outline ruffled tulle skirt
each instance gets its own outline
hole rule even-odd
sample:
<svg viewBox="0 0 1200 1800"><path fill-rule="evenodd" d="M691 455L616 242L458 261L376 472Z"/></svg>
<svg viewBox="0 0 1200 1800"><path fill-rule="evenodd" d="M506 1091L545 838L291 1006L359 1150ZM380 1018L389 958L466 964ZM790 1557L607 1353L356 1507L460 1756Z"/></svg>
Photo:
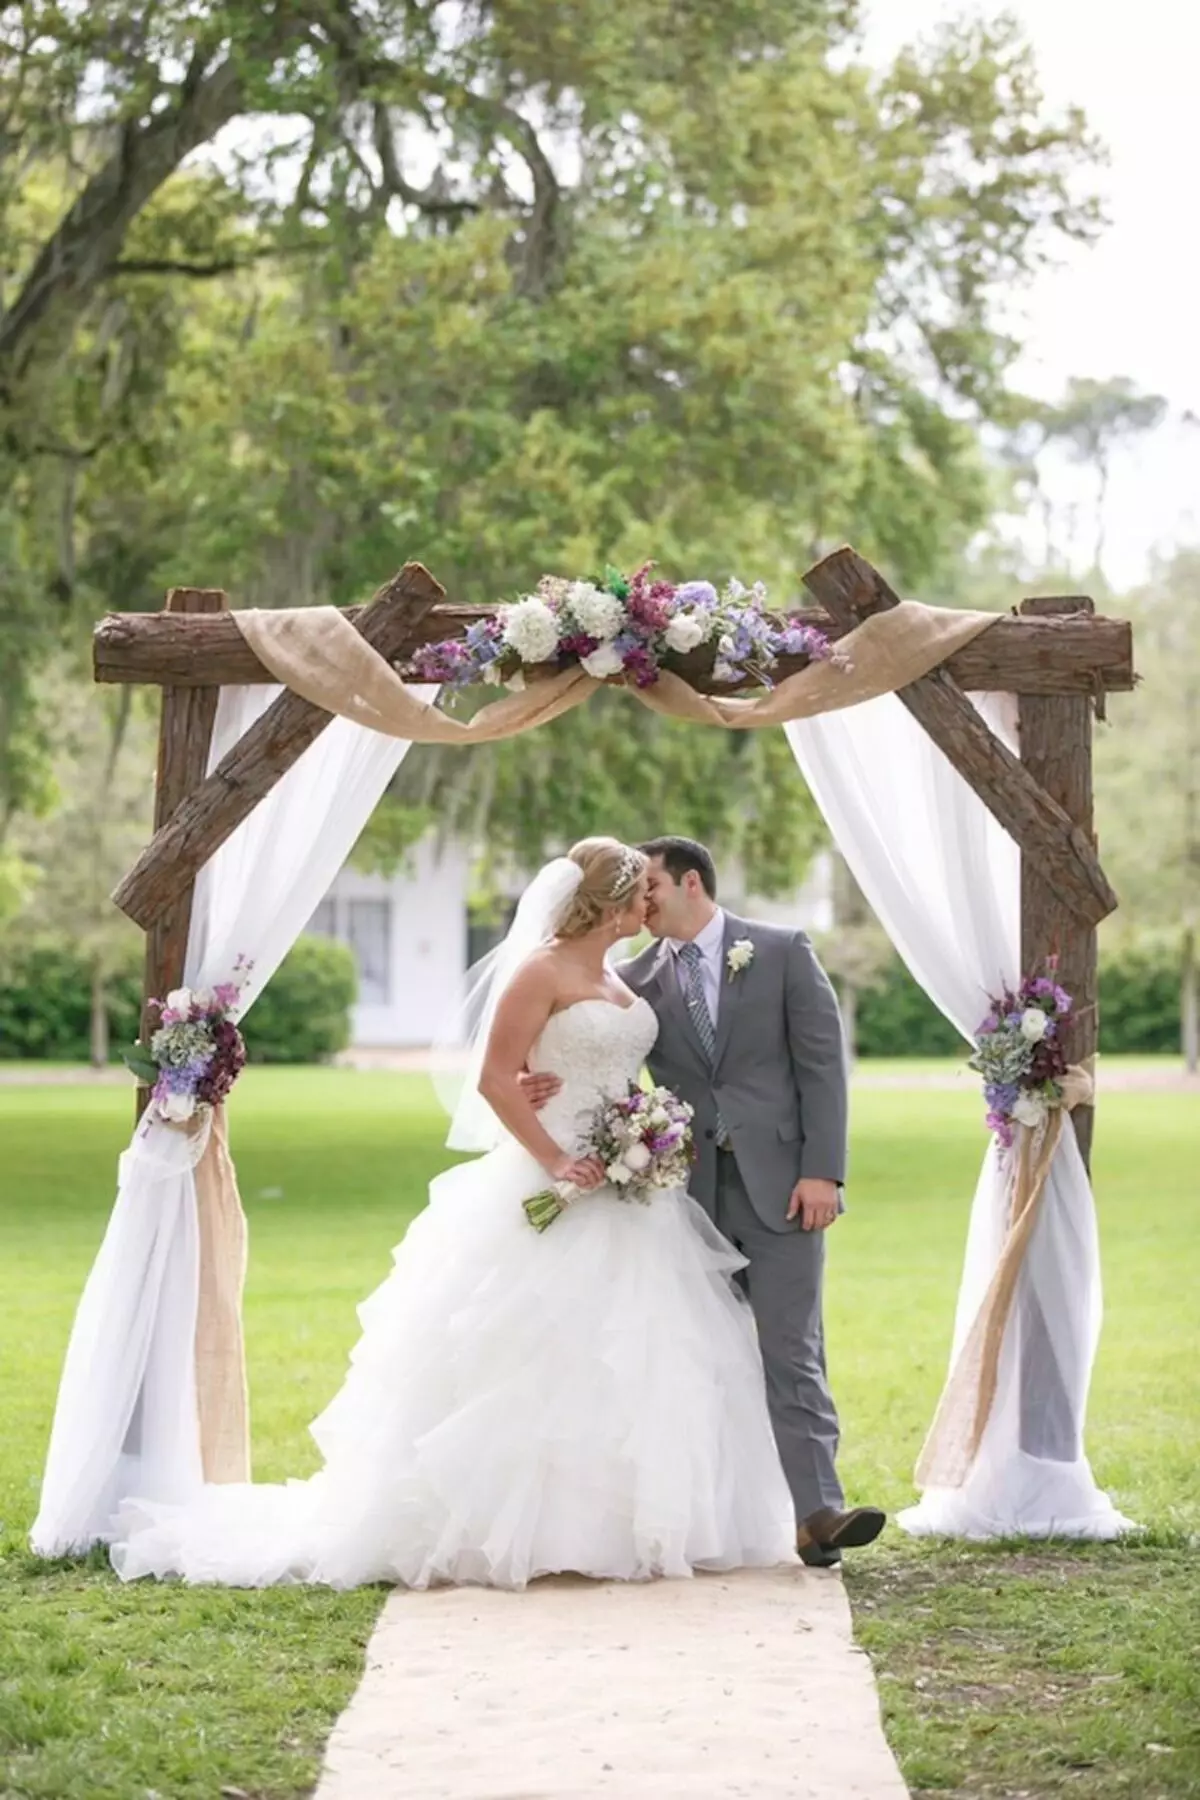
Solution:
<svg viewBox="0 0 1200 1800"><path fill-rule="evenodd" d="M396 1250L393 1273L359 1310L363 1330L342 1389L311 1428L326 1462L316 1477L280 1485L209 1486L182 1507L127 1500L116 1522L111 1560L122 1577L179 1575L189 1582L249 1586L307 1580L341 1588L380 1580L416 1588L438 1583L481 1583L513 1588L552 1571L631 1580L792 1560L795 1522L769 1423L752 1315L730 1280L743 1261L686 1193L669 1193L641 1206L604 1190L582 1198L540 1236L528 1226L520 1202L546 1180L525 1152L508 1145L434 1180L429 1204Z"/></svg>

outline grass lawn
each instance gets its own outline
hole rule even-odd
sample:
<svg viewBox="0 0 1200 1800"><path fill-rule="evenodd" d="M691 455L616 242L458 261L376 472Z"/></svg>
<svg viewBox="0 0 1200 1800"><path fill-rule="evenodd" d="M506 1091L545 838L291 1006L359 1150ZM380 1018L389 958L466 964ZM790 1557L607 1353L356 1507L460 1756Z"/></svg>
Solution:
<svg viewBox="0 0 1200 1800"><path fill-rule="evenodd" d="M894 1531L853 1562L848 1578L860 1637L877 1665L889 1734L915 1792L948 1796L1127 1796L1132 1800L1200 1796L1200 1583L1194 1558L1200 1523L1200 1192L1200 1106L1192 1094L1114 1092L1103 1100L1096 1168L1107 1273L1107 1320L1088 1433L1093 1466L1118 1505L1152 1529L1143 1544L1115 1548L916 1546ZM6 1800L215 1800L223 1786L271 1800L308 1791L325 1734L353 1687L382 1592L277 1591L253 1595L118 1584L102 1559L46 1567L25 1552L63 1347L78 1294L102 1231L130 1115L127 1091L106 1086L0 1087L0 1555L0 1795ZM343 1071L249 1071L232 1110L235 1149L253 1237L247 1316L257 1476L306 1472L315 1461L304 1427L337 1386L356 1328L354 1304L386 1274L390 1251L441 1162L439 1119L423 1079ZM866 1089L856 1097L852 1211L834 1236L828 1290L829 1355L846 1431L842 1465L850 1493L896 1508L913 1497L908 1477L943 1376L964 1226L983 1141L973 1087L962 1091Z"/></svg>

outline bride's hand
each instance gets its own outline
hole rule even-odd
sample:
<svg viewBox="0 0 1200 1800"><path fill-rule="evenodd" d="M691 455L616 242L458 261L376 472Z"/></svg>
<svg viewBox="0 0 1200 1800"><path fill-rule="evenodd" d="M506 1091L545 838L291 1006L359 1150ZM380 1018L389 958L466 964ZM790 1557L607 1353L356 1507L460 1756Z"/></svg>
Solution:
<svg viewBox="0 0 1200 1800"><path fill-rule="evenodd" d="M555 1181L569 1184L582 1191L589 1191L602 1184L605 1178L605 1169L600 1159L596 1156L577 1158L565 1154L554 1163L549 1172Z"/></svg>

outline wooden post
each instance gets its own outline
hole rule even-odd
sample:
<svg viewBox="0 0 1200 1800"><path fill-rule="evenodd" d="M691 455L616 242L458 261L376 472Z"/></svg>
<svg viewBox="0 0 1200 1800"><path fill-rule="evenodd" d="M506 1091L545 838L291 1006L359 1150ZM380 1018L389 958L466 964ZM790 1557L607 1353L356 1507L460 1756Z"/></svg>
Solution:
<svg viewBox="0 0 1200 1800"><path fill-rule="evenodd" d="M1023 854L1021 868L1021 972L1037 974L1049 956L1056 955L1058 980L1076 1002L1063 1037L1068 1062L1081 1063L1095 1054L1098 1039L1096 927L1075 915L1034 861ZM1056 696L1022 695L1019 700L1020 755L1023 765L1093 843L1092 698L1064 693ZM1068 1394L1060 1381L1049 1327L1037 1296L1026 1286L1019 1296L1021 1361L1019 1387L1021 1447L1028 1455L1071 1463L1082 1453L1077 1421ZM1024 615L1057 616L1092 612L1090 599L1024 600L1020 610ZM1095 1110L1090 1106L1073 1109L1071 1120L1085 1164L1089 1168Z"/></svg>
<svg viewBox="0 0 1200 1800"><path fill-rule="evenodd" d="M218 686L163 687L155 797L155 830L160 829L205 777L219 693ZM158 1020L149 1003L182 983L191 917L194 880L182 882L164 913L147 931L141 1023L141 1037L146 1043ZM171 613L210 614L224 610L229 603L223 590L176 588L168 592L164 609ZM138 1085L136 1107L139 1119L148 1103L150 1089Z"/></svg>
<svg viewBox="0 0 1200 1800"><path fill-rule="evenodd" d="M1028 856L1022 858L1021 898L1021 971L1036 974L1049 955L1057 954L1060 984L1075 997L1075 1010L1064 1036L1068 1061L1081 1064L1096 1053L1098 1039L1097 930L1074 914ZM1020 755L1031 776L1061 805L1090 841L1095 844L1092 763L1092 698L1065 693L1057 696L1021 695L1019 702ZM1021 614L1050 615L1089 613L1093 610L1090 599L1024 600ZM1093 1107L1079 1107L1070 1115L1085 1163L1089 1168L1094 1119Z"/></svg>

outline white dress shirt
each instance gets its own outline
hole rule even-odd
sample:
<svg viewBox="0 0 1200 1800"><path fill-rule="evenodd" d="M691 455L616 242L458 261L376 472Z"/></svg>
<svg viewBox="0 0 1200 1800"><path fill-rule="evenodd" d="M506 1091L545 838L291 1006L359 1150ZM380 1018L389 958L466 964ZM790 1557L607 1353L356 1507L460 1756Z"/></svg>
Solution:
<svg viewBox="0 0 1200 1800"><path fill-rule="evenodd" d="M722 983L722 964L724 937L726 918L719 907L713 917L696 936L693 941L702 953L700 965L704 995L714 1027L717 1023ZM677 979L686 1000L687 970L679 955L685 940L669 939L668 943L675 959Z"/></svg>

